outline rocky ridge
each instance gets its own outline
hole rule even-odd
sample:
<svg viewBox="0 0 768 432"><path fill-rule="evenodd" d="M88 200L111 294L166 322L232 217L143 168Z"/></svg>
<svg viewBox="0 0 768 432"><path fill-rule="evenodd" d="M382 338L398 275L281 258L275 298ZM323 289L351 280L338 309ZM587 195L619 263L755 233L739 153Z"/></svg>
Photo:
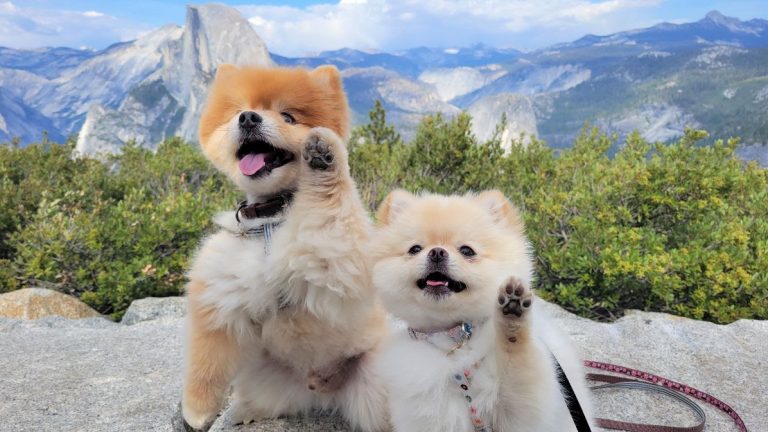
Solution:
<svg viewBox="0 0 768 432"><path fill-rule="evenodd" d="M480 45L468 47L414 48L395 53L369 52L346 48L301 58L289 58L271 54L238 10L221 5L189 6L185 26L167 25L130 42L116 44L100 51L53 48L18 50L0 47L0 142L19 135L22 145L39 140L44 129L55 142L79 131L78 150L84 153L116 151L129 140L153 149L163 138L178 135L195 143L197 119L205 97L205 88L221 62L315 67L330 62L341 69L356 126L366 122L375 100L383 100L389 119L406 138L411 138L422 115L440 112L450 117L464 110L474 111L474 133L484 137L500 118L493 97L528 97L536 113L534 117L529 110L508 110L504 136L534 131L552 147L569 147L586 121L623 136L635 128L650 140L675 140L686 126L706 128L716 139L739 135L750 149L741 156L765 161L767 136L760 126L766 119L765 49L768 45L768 21L760 19L742 21L713 12L697 22L661 25L603 36L588 35L578 40L526 53Z"/></svg>
<svg viewBox="0 0 768 432"><path fill-rule="evenodd" d="M135 80L120 79L124 86L119 93L124 95L117 107L111 109L110 104L95 104L90 107L78 137L77 151L81 153L115 152L130 139L142 146L152 148L166 138L178 136L193 142L197 140L197 127L209 85L215 75L219 64L228 63L245 66L269 66L273 64L266 47L247 21L234 9L221 5L209 4L188 7L185 27L167 26L120 48L120 61L125 63L146 62L146 66L130 74Z"/></svg>
<svg viewBox="0 0 768 432"><path fill-rule="evenodd" d="M502 148L508 149L513 141L526 143L528 138L538 135L536 116L531 99L527 96L508 93L485 96L468 107L467 112L473 117L473 128L474 132L480 140L488 140L494 135L503 117L507 120L502 126L500 137Z"/></svg>

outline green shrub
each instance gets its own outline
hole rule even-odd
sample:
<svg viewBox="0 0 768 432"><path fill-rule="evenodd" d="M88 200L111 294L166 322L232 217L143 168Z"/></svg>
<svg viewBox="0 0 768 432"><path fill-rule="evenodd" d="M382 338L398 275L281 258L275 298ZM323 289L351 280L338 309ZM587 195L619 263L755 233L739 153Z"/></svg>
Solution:
<svg viewBox="0 0 768 432"><path fill-rule="evenodd" d="M361 191L372 208L395 186L416 192L424 190L451 194L490 188L500 188L522 209L528 234L534 247L537 276L536 286L542 296L586 317L610 320L629 308L666 312L725 324L740 318L768 318L768 173L754 164L746 164L734 156L737 140L718 141L712 146L695 145L707 136L706 132L689 130L679 142L667 145L647 143L639 134L631 134L613 158L608 155L616 139L586 127L572 148L556 152L534 137L525 144L515 142L505 154L496 137L483 144L472 136L469 116L461 115L449 121L440 116L425 117L411 145L398 143L385 149L381 145L359 137L350 153ZM379 115L368 127L382 128L386 126Z"/></svg>
<svg viewBox="0 0 768 432"><path fill-rule="evenodd" d="M593 132L582 134L573 147L555 159L554 168L530 195L517 197L524 205L529 233L537 253L538 286L550 298L586 316L611 317L628 308L660 311L717 322L730 322L743 317L768 318L768 246L765 235L768 228L768 178L766 171L753 164L746 165L734 156L736 141L718 142L713 146L698 147L694 143L706 137L706 132L690 131L677 143L669 145L650 145L637 134L631 135L613 159L605 157L612 140ZM510 171L505 191L515 190L517 173Z"/></svg>
<svg viewBox="0 0 768 432"><path fill-rule="evenodd" d="M71 158L72 144L64 146L35 145L22 149L1 149L3 169L12 168L9 160L22 164L17 170L28 174L19 176L3 175L0 194L16 185L19 190L11 197L25 207L23 212L6 211L3 218L18 228L6 236L4 247L8 254L2 289L9 290L23 286L42 285L75 295L99 311L119 318L132 300L143 297L178 295L181 291L187 264L215 210L233 207L236 196L228 182L213 169L198 150L177 138L161 144L156 153L128 145L120 156L111 157L104 163L91 159Z"/></svg>
<svg viewBox="0 0 768 432"><path fill-rule="evenodd" d="M403 176L404 167L395 163L403 160L406 156L407 148L393 126L387 124L385 112L380 101L376 101L375 107L369 114L370 123L362 126L352 132L349 145L349 162L351 173L358 183L366 186L360 188L361 198L370 208L374 208L398 183Z"/></svg>
<svg viewBox="0 0 768 432"><path fill-rule="evenodd" d="M480 146L471 132L471 117L464 113L450 121L439 115L425 117L417 129L415 138L407 145L394 132L394 128L386 124L383 108L378 103L370 115L371 122L355 131L352 136L350 148L350 163L352 174L360 187L361 195L372 211L393 188L402 187L414 190L427 190L438 193L448 193L491 188L496 184L504 153L497 136Z"/></svg>
<svg viewBox="0 0 768 432"><path fill-rule="evenodd" d="M405 143L386 120L380 104L370 114L371 123L354 131L350 145L350 164L364 200L372 211L394 187L452 194L498 187L521 208L534 250L539 294L591 319L612 319L630 308L667 312L722 323L742 318L768 319L768 171L735 158L736 139L707 146L698 145L707 133L689 130L679 142L667 145L648 143L637 134L630 135L613 157L608 154L617 139L586 127L571 149L555 151L533 137L502 150L498 133L485 143L472 136L470 116L460 115L450 119L438 115L425 117L411 142ZM231 208L238 196L227 180L213 169L196 148L174 138L162 144L156 154L130 145L120 154L104 161L71 157L74 144L54 145L47 141L24 148L6 144L0 148L0 292L38 284L76 295L98 310L118 318L134 298L179 294L188 262L216 210Z"/></svg>

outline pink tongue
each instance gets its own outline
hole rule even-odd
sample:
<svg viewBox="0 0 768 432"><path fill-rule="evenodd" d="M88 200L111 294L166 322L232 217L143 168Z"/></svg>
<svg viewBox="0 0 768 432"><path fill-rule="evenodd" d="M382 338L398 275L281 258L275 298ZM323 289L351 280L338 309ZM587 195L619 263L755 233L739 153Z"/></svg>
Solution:
<svg viewBox="0 0 768 432"><path fill-rule="evenodd" d="M429 286L447 286L449 282L445 281L439 281L427 280L426 283Z"/></svg>
<svg viewBox="0 0 768 432"><path fill-rule="evenodd" d="M258 171L265 166L265 158L266 154L262 153L256 154L248 154L243 157L239 162L239 167L242 173L243 174L249 176L254 174Z"/></svg>

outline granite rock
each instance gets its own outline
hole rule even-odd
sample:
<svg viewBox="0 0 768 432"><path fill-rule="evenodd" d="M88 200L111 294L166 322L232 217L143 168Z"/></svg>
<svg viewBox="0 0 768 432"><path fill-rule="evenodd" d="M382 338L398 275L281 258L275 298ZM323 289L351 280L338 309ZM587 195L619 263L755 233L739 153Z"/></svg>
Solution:
<svg viewBox="0 0 768 432"><path fill-rule="evenodd" d="M46 318L35 321L0 319L0 351L3 355L0 371L4 383L0 387L0 431L28 432L95 431L171 431L170 417L178 403L181 386L181 367L180 322L154 322L150 325L125 326L100 318L73 320L58 318Z"/></svg>
<svg viewBox="0 0 768 432"><path fill-rule="evenodd" d="M768 430L768 396L764 391L768 386L768 347L763 343L768 337L768 321L740 320L728 325L720 325L658 313L630 311L615 323L598 323L572 315L557 306L546 304L546 308L555 316L559 326L565 329L575 343L580 346L585 359L617 364L651 373L682 383L713 395L734 408L741 416L750 431ZM642 391L622 390L607 390L595 394L594 401L597 416L619 420L666 425L691 426L695 424L695 416L681 404L666 397ZM709 405L702 402L698 404L706 411L706 432L729 432L737 430L731 418Z"/></svg>
<svg viewBox="0 0 768 432"><path fill-rule="evenodd" d="M169 297L157 298L151 297L133 301L122 318L121 323L127 325L133 325L140 322L158 320L172 320L182 318L186 312L186 299L183 297Z"/></svg>
<svg viewBox="0 0 768 432"><path fill-rule="evenodd" d="M73 319L96 317L100 316L100 314L78 299L52 290L40 288L25 288L0 295L0 317L33 320L49 316L58 316Z"/></svg>
<svg viewBox="0 0 768 432"><path fill-rule="evenodd" d="M0 318L0 352L9 353L0 364L3 384L0 388L0 431L179 431L178 405L181 392L181 319L176 306L151 308L156 312L142 314L139 324L127 326L99 318L72 320L54 317L31 321ZM563 328L582 349L585 358L619 364L661 375L709 392L734 407L742 416L750 432L761 432L768 423L768 397L764 394L768 384L768 347L762 342L768 339L768 321L743 320L724 326L655 313L633 312L612 324L598 323L577 317L556 306L540 301L538 306L548 310L557 326ZM660 424L691 425L694 419L679 403L660 396L633 390L610 390L595 394L597 416ZM321 416L308 419L288 418L232 426L226 409L211 428L213 432L348 431L342 420L332 416ZM736 430L730 418L707 405L701 404L707 415L707 432L730 432Z"/></svg>

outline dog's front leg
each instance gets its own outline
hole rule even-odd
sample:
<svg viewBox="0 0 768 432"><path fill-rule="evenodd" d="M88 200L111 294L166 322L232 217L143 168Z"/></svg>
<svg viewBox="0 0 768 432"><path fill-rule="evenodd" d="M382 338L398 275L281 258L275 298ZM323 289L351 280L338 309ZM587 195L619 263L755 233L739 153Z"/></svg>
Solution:
<svg viewBox="0 0 768 432"><path fill-rule="evenodd" d="M367 243L370 227L370 222L357 192L356 186L350 174L347 149L339 136L328 128L317 127L312 129L306 139L303 147L298 188L289 218L295 237L286 252L291 252L291 261L311 285L329 287L339 296L334 301L345 298L354 290L353 298L369 298L365 302L370 301L369 286L364 248ZM327 318L335 319L341 316L334 313ZM321 297L322 303L330 299Z"/></svg>
<svg viewBox="0 0 768 432"><path fill-rule="evenodd" d="M225 329L212 327L212 323L214 311L201 305L198 299L204 288L204 284L192 281L188 288L188 322L185 361L185 375L182 408L183 417L187 424L196 430L207 430L217 415L235 373L240 356L240 349L233 336Z"/></svg>
<svg viewBox="0 0 768 432"><path fill-rule="evenodd" d="M541 416L551 414L552 408L540 406L541 401L548 401L547 393L551 393L551 381L548 377L551 369L548 365L550 359L540 351L534 339L531 307L534 297L528 284L514 276L507 279L499 290L498 303L494 318L496 330L496 360L498 369L499 387L498 404L496 414L495 428L502 431L513 430L551 430L542 426L548 421Z"/></svg>

